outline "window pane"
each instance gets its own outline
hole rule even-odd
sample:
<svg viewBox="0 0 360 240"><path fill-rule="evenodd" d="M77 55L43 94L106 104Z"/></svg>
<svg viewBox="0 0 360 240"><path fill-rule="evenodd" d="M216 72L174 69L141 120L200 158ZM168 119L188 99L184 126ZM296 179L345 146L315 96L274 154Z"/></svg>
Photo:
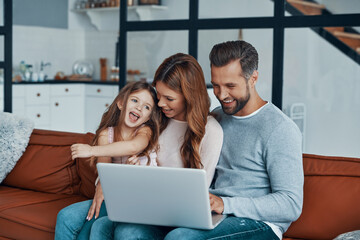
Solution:
<svg viewBox="0 0 360 240"><path fill-rule="evenodd" d="M360 13L360 1L356 0L348 0L344 1L330 0L287 0L285 7L286 11L291 15L317 15L340 14L345 14Z"/></svg>
<svg viewBox="0 0 360 240"><path fill-rule="evenodd" d="M4 26L4 1L2 0L0 0L0 26Z"/></svg>
<svg viewBox="0 0 360 240"><path fill-rule="evenodd" d="M145 21L152 20L189 19L189 0L140 0L134 1L136 0L128 0L129 5L128 8L128 21Z"/></svg>
<svg viewBox="0 0 360 240"><path fill-rule="evenodd" d="M128 71L127 79L128 81L137 80L144 77L148 81L152 81L154 75L157 68L162 62L163 60L171 55L179 52L188 53L188 31L148 31L144 32L129 32L127 42L127 73Z"/></svg>
<svg viewBox="0 0 360 240"><path fill-rule="evenodd" d="M272 72L272 63L273 33L272 29L233 29L231 30L203 30L199 31L198 60L203 69L207 84L210 84L211 80L209 54L213 46L218 43L233 40L242 39L252 44L257 49L259 56L259 64L258 68L259 74L259 78L257 84L257 90L262 98L268 101L271 101Z"/></svg>
<svg viewBox="0 0 360 240"><path fill-rule="evenodd" d="M4 61L4 48L5 50L4 45L4 40L5 40L4 36L0 36L0 61Z"/></svg>
<svg viewBox="0 0 360 240"><path fill-rule="evenodd" d="M340 50L338 46L332 44L320 35L308 28L285 29L284 80L283 103L284 111L295 119L303 133L304 137L303 147L304 152L313 154L347 156L360 156L360 110L360 67L358 63L346 53Z"/></svg>
<svg viewBox="0 0 360 240"><path fill-rule="evenodd" d="M4 69L0 68L0 112L3 112L4 110Z"/></svg>
<svg viewBox="0 0 360 240"><path fill-rule="evenodd" d="M274 5L273 1L265 0L224 0L218 1L220 0L199 0L199 18L225 18L248 17L254 17L273 16L274 10Z"/></svg>

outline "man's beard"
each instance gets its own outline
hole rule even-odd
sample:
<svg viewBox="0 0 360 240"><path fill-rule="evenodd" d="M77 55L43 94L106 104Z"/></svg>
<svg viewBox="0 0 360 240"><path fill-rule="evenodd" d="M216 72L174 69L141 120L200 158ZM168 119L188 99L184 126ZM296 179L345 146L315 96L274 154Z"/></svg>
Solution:
<svg viewBox="0 0 360 240"><path fill-rule="evenodd" d="M248 85L247 87L246 96L244 98L234 99L236 103L235 107L224 107L224 106L221 102L222 108L225 114L229 115L233 115L240 111L246 105L250 98L250 95Z"/></svg>

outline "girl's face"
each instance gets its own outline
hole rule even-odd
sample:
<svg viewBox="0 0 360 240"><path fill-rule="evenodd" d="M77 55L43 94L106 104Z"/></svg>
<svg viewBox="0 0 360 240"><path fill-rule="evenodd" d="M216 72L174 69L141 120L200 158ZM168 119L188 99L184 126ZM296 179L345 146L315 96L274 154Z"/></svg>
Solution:
<svg viewBox="0 0 360 240"><path fill-rule="evenodd" d="M129 95L126 105L126 110L124 119L124 123L127 127L134 128L138 127L142 124L148 121L150 118L151 113L154 106L154 102L152 97L148 90L139 90L141 91L134 92ZM119 101L117 105L121 110L123 106Z"/></svg>
<svg viewBox="0 0 360 240"><path fill-rule="evenodd" d="M176 119L174 120L186 121L186 104L184 96L180 93L169 88L166 84L161 82L157 82L155 87L156 87L158 101L158 105L162 110L162 112L167 116L165 117Z"/></svg>

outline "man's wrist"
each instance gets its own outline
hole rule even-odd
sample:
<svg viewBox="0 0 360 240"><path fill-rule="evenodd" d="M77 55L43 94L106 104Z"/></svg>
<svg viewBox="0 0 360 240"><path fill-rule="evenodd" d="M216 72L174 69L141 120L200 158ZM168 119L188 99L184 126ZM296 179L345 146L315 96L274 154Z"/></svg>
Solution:
<svg viewBox="0 0 360 240"><path fill-rule="evenodd" d="M227 198L223 197L220 197L223 203L223 210L222 214L228 214L228 213L227 210L228 212L227 207Z"/></svg>

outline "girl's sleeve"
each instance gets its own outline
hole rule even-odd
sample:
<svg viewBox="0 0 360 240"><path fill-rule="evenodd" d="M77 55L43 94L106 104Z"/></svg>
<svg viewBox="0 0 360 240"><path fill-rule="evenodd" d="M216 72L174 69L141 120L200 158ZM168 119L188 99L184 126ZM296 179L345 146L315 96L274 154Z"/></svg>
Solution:
<svg viewBox="0 0 360 240"><path fill-rule="evenodd" d="M203 166L207 176L208 186L211 184L215 171L216 166L218 162L223 142L223 132L222 128L218 122L211 116L209 116L208 121L206 127L206 132L204 137L201 143L200 150L200 155Z"/></svg>

